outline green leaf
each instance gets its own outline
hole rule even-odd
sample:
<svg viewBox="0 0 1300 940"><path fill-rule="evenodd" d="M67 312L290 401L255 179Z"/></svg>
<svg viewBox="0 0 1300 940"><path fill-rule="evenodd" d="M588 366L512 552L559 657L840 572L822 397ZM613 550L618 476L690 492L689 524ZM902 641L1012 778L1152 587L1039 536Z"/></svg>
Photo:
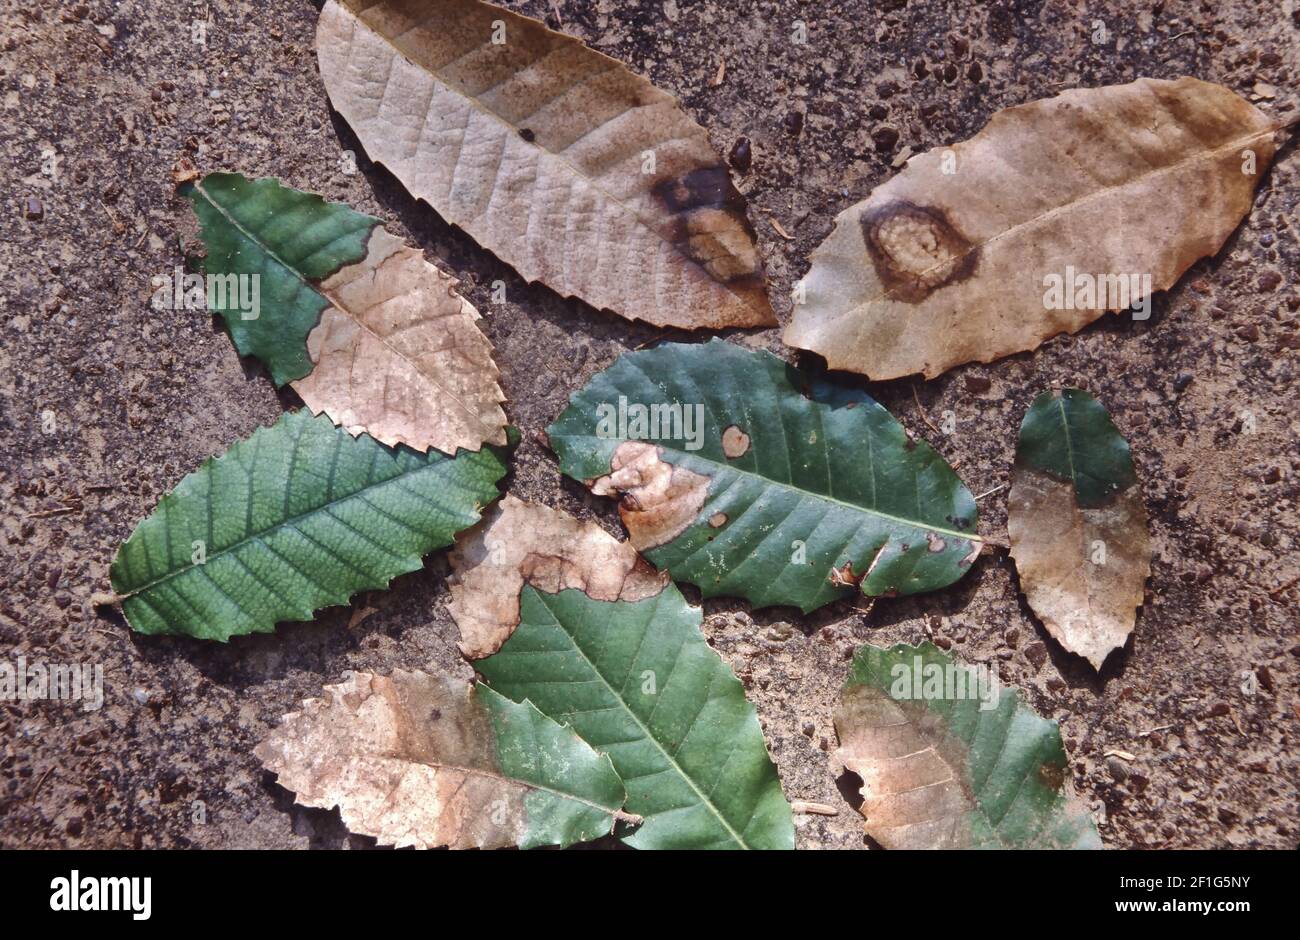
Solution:
<svg viewBox="0 0 1300 940"><path fill-rule="evenodd" d="M520 624L499 652L475 665L496 691L518 701L529 700L546 715L568 725L597 750L608 754L628 790L626 809L645 818L641 828L623 840L638 848L794 848L792 817L752 705L746 701L741 683L703 638L700 609L689 607L673 585L642 601L597 602L575 588L548 595L528 585L522 591Z"/></svg>
<svg viewBox="0 0 1300 940"><path fill-rule="evenodd" d="M1113 423L1104 406L1088 393L1075 388L1065 388L1058 396L1050 391L1040 394L1029 408L1022 423L1016 457L1017 464L1039 470L1060 481L1073 483L1079 505L1088 509L1106 505L1118 493L1137 482L1129 446Z"/></svg>
<svg viewBox="0 0 1300 940"><path fill-rule="evenodd" d="M1018 690L1002 687L988 667L966 666L927 642L915 647L901 643L887 650L866 644L857 651L834 719L840 746L835 758L863 780L861 809L869 835L886 848L1101 848L1100 839L1090 814L1067 791L1068 764L1057 723L1037 716L1022 700Z"/></svg>
<svg viewBox="0 0 1300 940"><path fill-rule="evenodd" d="M472 687L447 675L399 671L389 676L353 672L340 684L326 686L322 698L308 700L255 749L256 756L303 805L329 809L337 805L348 829L394 846L473 848L564 846L610 834L616 819L636 821L621 811L626 793L607 756L597 753L571 730L544 716L530 703L516 704L478 683Z"/></svg>
<svg viewBox="0 0 1300 940"><path fill-rule="evenodd" d="M963 577L980 549L975 501L951 468L925 441L913 440L885 409L863 393L814 380L767 352L750 352L716 339L704 345L670 344L626 355L573 396L570 406L547 431L565 473L592 486L595 492L623 494L622 513L633 545L658 567L701 588L705 596L741 596L757 606L794 605L807 612L848 594L854 581L866 595L909 594L941 588ZM658 408L659 422L634 423L639 408ZM673 424L672 407L680 406L681 420Z"/></svg>
<svg viewBox="0 0 1300 940"><path fill-rule="evenodd" d="M365 435L355 438L329 421L302 411L288 414L184 478L121 547L111 569L111 580L129 622L137 632L181 634L224 641L237 634L271 631L279 620L310 620L317 608L344 603L357 591L384 588L393 577L421 568L423 555L452 543L455 534L478 521L481 508L497 498L496 483L506 471L502 452L488 448L451 459L435 451L422 455L405 448L389 449Z"/></svg>
<svg viewBox="0 0 1300 940"><path fill-rule="evenodd" d="M314 367L307 350L307 337L330 302L314 286L343 266L365 258L367 238L380 221L312 194L285 187L273 179L248 180L240 174L214 173L182 190L192 203L200 224L206 251L203 267L208 275L258 276L258 308L255 317L246 318L248 309L228 290L222 298L209 291L208 308L222 317L240 355L255 356L266 364L277 387L307 375Z"/></svg>

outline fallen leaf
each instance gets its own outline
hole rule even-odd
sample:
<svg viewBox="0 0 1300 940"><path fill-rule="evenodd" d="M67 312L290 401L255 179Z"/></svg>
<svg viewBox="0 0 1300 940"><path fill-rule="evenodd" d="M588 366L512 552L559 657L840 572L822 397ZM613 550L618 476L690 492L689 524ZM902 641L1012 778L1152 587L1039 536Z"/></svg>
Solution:
<svg viewBox="0 0 1300 940"><path fill-rule="evenodd" d="M649 566L628 543L616 540L593 522L581 522L566 513L507 495L477 526L461 534L449 556L452 571L449 609L461 633L460 649L469 659L478 659L496 652L519 623L519 597L525 583L549 593L578 588L599 601L640 600L662 591L668 577Z"/></svg>
<svg viewBox="0 0 1300 940"><path fill-rule="evenodd" d="M690 607L671 583L659 593L640 601L598 602L577 589L548 595L526 585L522 591L520 624L496 654L474 664L493 689L516 701L530 701L544 714L571 727L597 751L607 754L627 787L626 810L645 819L639 829L623 841L641 849L794 848L793 820L753 706L746 700L741 683L703 637L700 608Z"/></svg>
<svg viewBox="0 0 1300 940"><path fill-rule="evenodd" d="M354 833L375 837L382 846L476 848L564 846L610 834L616 820L632 821L621 809L627 793L607 757L596 752L569 729L540 714L530 703L516 704L479 684L472 686L444 675L397 671L391 677L355 672L338 684L326 686L322 698L304 700L301 710L285 715L280 726L255 749L255 755L302 806L339 810L344 824Z"/></svg>
<svg viewBox="0 0 1300 940"><path fill-rule="evenodd" d="M672 98L618 62L534 20L475 0L329 0L320 13L316 42L321 74L332 104L348 122L373 160L388 167L409 191L531 280L631 319L685 328L776 325L745 203L700 126Z"/></svg>
<svg viewBox="0 0 1300 940"><path fill-rule="evenodd" d="M907 594L941 588L964 576L980 548L975 501L942 457L923 441L913 440L885 409L863 393L815 380L766 352L751 352L716 339L704 345L669 344L625 355L573 396L569 407L546 432L564 473L588 484L597 495L617 495L631 545L674 578L699 586L705 596L740 596L757 606L795 605L807 612L858 589L866 595Z"/></svg>
<svg viewBox="0 0 1300 940"><path fill-rule="evenodd" d="M184 189L200 220L206 252L203 269L212 278L257 278L257 293L227 290L208 299L208 308L222 316L239 352L264 360L278 386L289 381L315 415L323 412L354 435L364 432L389 445L404 444L423 452L431 446L446 453L506 442L506 419L491 344L478 328L479 313L455 291L457 281L426 261L422 253L379 227L378 220L269 179L250 181L237 174L215 173Z"/></svg>
<svg viewBox="0 0 1300 940"><path fill-rule="evenodd" d="M979 134L967 141L910 158L905 169L839 216L832 233L815 252L784 342L823 355L832 369L847 369L880 381L919 372L930 378L962 362L986 362L1035 347L1057 333L1077 331L1106 312L1170 287L1194 261L1216 252L1250 209L1254 192L1275 152L1273 120L1228 89L1186 77L1177 81L1142 79L1127 85L1075 90L998 112Z"/></svg>
<svg viewBox="0 0 1300 940"><path fill-rule="evenodd" d="M1059 395L1047 391L1034 400L1022 423L1008 501L1008 532L1011 551L1028 604L1063 648L1082 656L1099 670L1109 653L1124 646L1133 629L1149 572L1151 552L1143 503L1128 445L1098 400L1078 389L1064 389Z"/></svg>
<svg viewBox="0 0 1300 940"><path fill-rule="evenodd" d="M452 459L432 450L427 454L386 448L365 434L355 438L323 418L301 411L288 414L185 477L121 546L111 567L111 581L130 626L144 634L180 634L226 642L232 635L272 631L277 621L310 621L318 608L346 603L357 591L384 588L393 577L421 568L423 555L452 543L454 534L478 521L481 507L497 499L496 484L507 472L502 453L489 448Z"/></svg>
<svg viewBox="0 0 1300 940"><path fill-rule="evenodd" d="M839 746L834 758L862 780L860 812L870 837L885 848L920 849L1012 848L1054 849L1102 847L1094 822L1067 786L1069 767L1057 724L1034 714L1015 689L1002 687L988 667L970 667L926 642L916 646L899 644L887 650L866 644L856 651L834 720Z"/></svg>

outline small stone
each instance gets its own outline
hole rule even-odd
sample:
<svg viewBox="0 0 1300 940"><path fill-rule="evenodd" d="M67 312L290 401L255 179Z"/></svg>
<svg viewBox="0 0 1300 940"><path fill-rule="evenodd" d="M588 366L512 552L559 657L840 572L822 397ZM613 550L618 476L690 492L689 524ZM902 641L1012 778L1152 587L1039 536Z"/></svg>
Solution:
<svg viewBox="0 0 1300 940"><path fill-rule="evenodd" d="M1106 763L1107 769L1113 779L1120 783L1126 780L1129 774L1128 769L1123 762L1118 757L1112 756L1107 759Z"/></svg>
<svg viewBox="0 0 1300 940"><path fill-rule="evenodd" d="M802 132L804 125L804 114L800 111L791 108L784 117L784 124L786 132L793 136L798 136Z"/></svg>
<svg viewBox="0 0 1300 940"><path fill-rule="evenodd" d="M815 725L810 722L803 724L802 732L805 736L811 739L815 733Z"/></svg>
<svg viewBox="0 0 1300 940"><path fill-rule="evenodd" d="M1176 392L1181 394L1192 382L1194 378L1190 373L1179 373L1175 378L1173 382L1173 387Z"/></svg>
<svg viewBox="0 0 1300 940"><path fill-rule="evenodd" d="M874 130L871 135L877 151L885 153L892 152L899 140L899 134L898 130L888 125L882 125Z"/></svg>
<svg viewBox="0 0 1300 940"><path fill-rule="evenodd" d="M1004 641L1009 648L1014 649L1017 647L1019 639L1019 630L1013 627L1005 631L1004 636Z"/></svg>
<svg viewBox="0 0 1300 940"><path fill-rule="evenodd" d="M988 392L991 388L991 380L986 376L967 375L965 378L965 387L967 392L971 394L983 394Z"/></svg>
<svg viewBox="0 0 1300 940"><path fill-rule="evenodd" d="M1269 292L1276 290L1282 281L1282 276L1277 271L1267 271L1260 275L1258 282L1259 290Z"/></svg>
<svg viewBox="0 0 1300 940"><path fill-rule="evenodd" d="M25 217L29 220L39 221L43 219L44 211L43 204L40 199L34 196L28 196L25 201Z"/></svg>
<svg viewBox="0 0 1300 940"><path fill-rule="evenodd" d="M1041 669L1047 659L1047 650L1045 644L1040 641L1034 641L1026 646L1023 651L1024 658L1032 665L1035 670Z"/></svg>
<svg viewBox="0 0 1300 940"><path fill-rule="evenodd" d="M742 136L736 140L731 149L728 158L731 165L736 171L743 174L748 172L752 165L752 146L749 138Z"/></svg>

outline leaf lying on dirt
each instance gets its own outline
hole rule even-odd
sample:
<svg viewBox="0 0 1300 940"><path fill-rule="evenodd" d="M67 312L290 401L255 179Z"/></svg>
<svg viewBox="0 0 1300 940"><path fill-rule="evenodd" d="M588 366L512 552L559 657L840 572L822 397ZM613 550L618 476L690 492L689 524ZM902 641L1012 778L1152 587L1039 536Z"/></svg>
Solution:
<svg viewBox="0 0 1300 940"><path fill-rule="evenodd" d="M825 356L831 368L854 371L879 380L920 372L930 378L959 363L994 359L1035 347L1054 334L1077 331L1106 312L1171 286L1196 259L1215 253L1251 207L1253 191L1275 153L1273 120L1228 89L1189 78L1172 81L1144 79L1125 85L1076 90L998 112L981 132L967 141L911 158L904 170L840 215L832 233L815 253L784 342ZM1050 297L1053 277L1059 279L1060 297ZM1138 292L1119 296L1131 283L1137 277Z"/></svg>
<svg viewBox="0 0 1300 940"><path fill-rule="evenodd" d="M1111 651L1122 648L1131 634L1150 570L1151 551L1143 503L1128 445L1098 400L1078 389L1064 389L1058 396L1047 391L1034 400L1022 423L1008 502L1008 529L1011 551L1028 604L1066 650L1084 656L1098 671Z"/></svg>
<svg viewBox="0 0 1300 940"><path fill-rule="evenodd" d="M836 759L863 780L861 811L868 835L885 848L1101 848L1100 839L1090 815L1069 793L1069 770L1057 723L1035 715L1014 689L1000 687L989 668L965 666L927 642L915 647L902 643L886 650L869 645L857 649L834 721L839 742Z"/></svg>
<svg viewBox="0 0 1300 940"><path fill-rule="evenodd" d="M621 812L626 793L608 758L526 702L518 705L482 685L470 686L449 676L399 671L388 677L356 672L284 717L281 726L256 748L255 754L304 807L338 808L349 831L378 838L380 845L465 848L564 846L610 834L615 820L631 818Z"/></svg>
<svg viewBox="0 0 1300 940"><path fill-rule="evenodd" d="M372 159L388 167L408 190L518 270L526 278L631 319L686 328L775 325L746 204L702 129L667 95L617 62L538 22L490 4L463 0L328 0L320 15L316 44L322 78L334 108L348 121Z"/></svg>
<svg viewBox="0 0 1300 940"><path fill-rule="evenodd" d="M477 522L481 508L499 496L495 486L507 470L501 453L488 448L452 459L432 450L425 456L406 449L389 450L366 435L354 438L328 421L301 411L287 414L271 427L261 429L183 479L120 548L111 568L112 586L133 629L146 634L181 634L224 641L232 635L272 631L278 621L311 619L317 608L344 603L357 591L384 588L394 576L421 568L423 555L452 543L455 533Z"/></svg>
<svg viewBox="0 0 1300 940"><path fill-rule="evenodd" d="M639 830L623 840L638 848L794 848L792 817L753 708L734 674L708 645L700 629L701 611L688 605L673 585L642 601L597 602L578 589L548 595L526 585L522 591L520 624L498 653L474 664L495 690L517 701L528 700L547 716L571 726L586 742L609 756L627 788L626 810L645 818Z"/></svg>
<svg viewBox="0 0 1300 940"><path fill-rule="evenodd" d="M491 344L477 327L478 312L455 291L457 281L425 260L422 253L379 227L379 220L267 179L250 181L237 174L214 173L185 189L199 218L206 250L204 266L208 276L256 276L259 298L255 309L249 288L242 297L227 289L224 296L209 296L209 308L222 316L240 353L262 358L279 386L289 381L313 413L324 413L354 435L364 432L389 445L405 444L423 452L432 446L446 453L506 442L505 418Z"/></svg>
<svg viewBox="0 0 1300 940"><path fill-rule="evenodd" d="M808 611L848 594L855 582L866 595L917 593L946 586L965 574L979 551L975 502L950 467L925 441L913 440L885 409L862 393L815 381L766 352L750 352L716 339L705 345L670 344L626 355L579 392L547 434L565 473L586 483L599 495L621 494L620 510L633 546L672 577L698 585L706 596L742 596L757 606L794 605Z"/></svg>
<svg viewBox="0 0 1300 940"><path fill-rule="evenodd" d="M640 600L660 592L667 582L667 575L653 570L628 543L618 541L592 522L581 522L566 513L507 495L477 526L461 534L449 556L453 573L449 581L451 596L449 609L461 633L460 651L473 660L495 653L519 624L519 597L525 582L549 594L572 588L582 590L597 601Z"/></svg>

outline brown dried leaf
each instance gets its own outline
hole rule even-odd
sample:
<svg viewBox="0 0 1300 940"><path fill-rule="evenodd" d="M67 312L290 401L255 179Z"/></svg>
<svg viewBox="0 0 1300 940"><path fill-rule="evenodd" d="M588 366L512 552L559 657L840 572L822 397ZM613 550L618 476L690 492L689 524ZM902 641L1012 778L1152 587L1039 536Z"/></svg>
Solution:
<svg viewBox="0 0 1300 940"><path fill-rule="evenodd" d="M450 554L452 570L450 610L461 632L460 650L471 660L494 654L512 634L520 619L520 594L525 583L549 594L576 587L598 601L637 601L659 593L668 582L667 575L655 571L629 543L618 541L592 522L582 522L558 510L509 496L487 513L481 523L463 534Z"/></svg>
<svg viewBox="0 0 1300 940"><path fill-rule="evenodd" d="M338 806L347 829L391 846L478 848L564 844L608 833L615 818L635 820L619 811L625 794L611 765L570 731L539 714L529 703L515 704L487 689L442 675L397 671L390 677L358 672L325 689L322 698L305 700L301 710L285 715L280 726L255 749L255 755L304 806L328 809Z"/></svg>
<svg viewBox="0 0 1300 940"><path fill-rule="evenodd" d="M1073 482L1057 480L1039 470L1017 465L1013 471L1007 521L1010 546L1025 597L1050 634L1068 650L1086 658L1098 671L1112 650L1124 647L1135 626L1136 608L1142 604L1145 581L1149 577L1151 551L1140 487L1135 485L1116 495L1109 504L1092 509L1078 506Z"/></svg>
<svg viewBox="0 0 1300 940"><path fill-rule="evenodd" d="M367 257L332 274L318 288L331 303L307 338L308 353L315 366L310 373L291 384L314 414L324 413L354 435L366 432L388 445L405 444L423 452L431 446L452 455L458 447L477 451L484 442L503 446L507 441L498 370L492 358L492 345L477 327L478 311L455 291L456 280L425 260L422 253L379 227L369 237Z"/></svg>
<svg viewBox="0 0 1300 940"><path fill-rule="evenodd" d="M838 217L835 229L815 253L784 342L822 354L831 366L882 380L919 372L930 378L964 361L986 361L1036 347L1054 334L1076 331L1118 305L1095 301L1090 309L1047 309L1045 277L1068 275L1067 268L1093 276L1150 275L1152 291L1167 290L1195 260L1215 253L1251 207L1253 191L1275 153L1273 120L1227 88L1188 78L1173 81L1142 79L1127 85L1081 89L1001 111L972 139L911 158L905 169Z"/></svg>
<svg viewBox="0 0 1300 940"><path fill-rule="evenodd" d="M410 191L517 269L526 278L631 319L685 328L775 325L754 237L741 197L701 129L670 96L615 61L529 18L474 0L329 0L320 16L316 41L321 73L333 105L355 130L372 159L387 166Z"/></svg>

